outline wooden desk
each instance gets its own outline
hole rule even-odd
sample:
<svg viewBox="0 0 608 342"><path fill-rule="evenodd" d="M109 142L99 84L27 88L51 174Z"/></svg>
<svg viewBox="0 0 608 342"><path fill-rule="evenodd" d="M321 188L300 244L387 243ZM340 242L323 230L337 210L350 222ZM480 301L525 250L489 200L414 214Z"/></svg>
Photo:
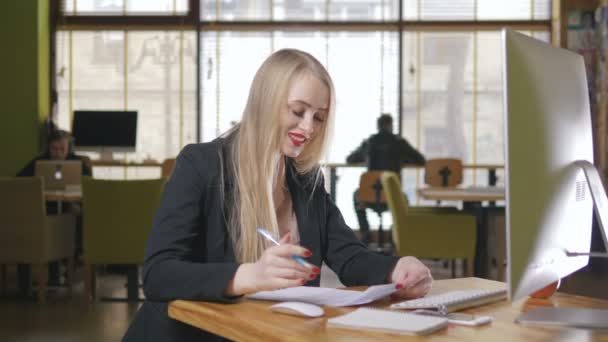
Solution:
<svg viewBox="0 0 608 342"><path fill-rule="evenodd" d="M517 301L513 305L505 301L468 310L464 312L494 316L494 322L489 325L478 327L465 327L450 324L447 328L426 337L395 335L369 331L343 329L326 326L326 319L350 312L353 308L325 308L326 314L320 318L304 318L274 313L267 309L273 302L246 300L236 304L223 304L177 300L169 304L169 316L175 319L233 340L260 341L391 341L417 340L448 341L452 340L465 341L477 340L482 341L588 341L602 338L608 340L608 333L601 334L592 331L558 327L529 327L516 324L514 320L519 314L535 307L546 306L595 308L608 309L608 301L558 293L548 300L531 299ZM435 281L432 293L436 294L452 290L481 288L486 289L494 289L504 287L505 283L476 278L463 278ZM392 300L386 299L372 304L377 307L387 307Z"/></svg>
<svg viewBox="0 0 608 342"><path fill-rule="evenodd" d="M505 200L505 189L501 187L480 187L458 188L430 188L424 188L418 189L419 196L428 200L433 200L448 201L446 200L469 202L475 202L492 201Z"/></svg>
<svg viewBox="0 0 608 342"><path fill-rule="evenodd" d="M61 190L45 190L44 195L45 201L50 202L57 202L57 214L62 214L62 202L82 202L82 187L75 187L71 189Z"/></svg>
<svg viewBox="0 0 608 342"><path fill-rule="evenodd" d="M337 184L338 179L337 170L339 168L365 168L367 167L366 163L355 163L351 164L345 163L323 163L320 167L329 169L329 182L330 196L333 201L336 202ZM497 183L497 177L496 173L497 169L504 169L504 165L492 164L464 164L463 169L472 169L477 170L488 169L488 185L493 186ZM424 166L407 164L402 166L402 168L409 169L424 169Z"/></svg>
<svg viewBox="0 0 608 342"><path fill-rule="evenodd" d="M82 199L82 189L75 189L73 190L44 190L44 196L46 201L70 202L80 202Z"/></svg>

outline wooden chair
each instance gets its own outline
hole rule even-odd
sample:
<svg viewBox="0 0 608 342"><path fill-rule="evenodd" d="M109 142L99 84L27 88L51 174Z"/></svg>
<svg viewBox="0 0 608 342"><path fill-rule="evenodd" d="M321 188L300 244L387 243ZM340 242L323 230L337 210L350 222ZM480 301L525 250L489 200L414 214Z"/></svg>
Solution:
<svg viewBox="0 0 608 342"><path fill-rule="evenodd" d="M445 158L440 159L430 159L425 162L425 184L429 185L432 187L455 187L461 184L463 179L463 168L461 159Z"/></svg>
<svg viewBox="0 0 608 342"><path fill-rule="evenodd" d="M97 266L110 264L115 265L128 265L132 266L128 276L128 300L138 300L138 287L137 266L144 263L144 250L146 241L152 225L154 213L158 207L165 179L139 180L102 180L85 177L83 181L83 256L85 264L85 291L89 299L94 300L96 287L95 270Z"/></svg>
<svg viewBox="0 0 608 342"><path fill-rule="evenodd" d="M439 259L466 259L466 274L470 277L473 273L473 262L475 254L476 236L476 220L475 216L456 211L452 208L426 208L419 210L414 207L409 207L402 193L399 178L394 172L384 172L381 179L387 200L388 206L393 217L392 234L396 255L403 256L412 255L420 258ZM455 276L454 266L452 266L452 275Z"/></svg>
<svg viewBox="0 0 608 342"><path fill-rule="evenodd" d="M382 213L388 210L385 196L382 190L382 184L380 180L383 171L367 171L361 175L358 189L356 197L358 202L366 208L372 209L379 217L378 242L379 249L383 249L384 241L383 230Z"/></svg>
<svg viewBox="0 0 608 342"><path fill-rule="evenodd" d="M176 159L174 158L168 158L163 161L161 169L161 177L167 180L171 177L173 170L175 166Z"/></svg>
<svg viewBox="0 0 608 342"><path fill-rule="evenodd" d="M46 302L46 288L48 280L48 263L52 261L67 260L67 283L71 292L75 246L75 217L71 214L46 216L42 177L19 177L17 178L0 178L0 223L0 264L32 264L38 285L37 290L38 303Z"/></svg>

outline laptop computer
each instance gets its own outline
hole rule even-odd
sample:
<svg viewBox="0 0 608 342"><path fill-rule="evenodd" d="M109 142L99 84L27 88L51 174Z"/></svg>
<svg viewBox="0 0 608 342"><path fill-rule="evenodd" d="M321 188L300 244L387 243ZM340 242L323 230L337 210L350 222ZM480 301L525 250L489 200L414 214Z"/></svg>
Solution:
<svg viewBox="0 0 608 342"><path fill-rule="evenodd" d="M82 161L76 160L40 160L36 162L35 169L35 176L43 176L44 190L64 190L76 186L76 187L81 185L82 173Z"/></svg>

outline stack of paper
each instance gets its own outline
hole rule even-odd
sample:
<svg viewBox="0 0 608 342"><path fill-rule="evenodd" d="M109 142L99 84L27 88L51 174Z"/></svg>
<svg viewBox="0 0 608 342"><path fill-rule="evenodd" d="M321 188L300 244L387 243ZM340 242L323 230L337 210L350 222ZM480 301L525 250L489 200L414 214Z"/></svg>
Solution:
<svg viewBox="0 0 608 342"><path fill-rule="evenodd" d="M350 306L359 305L369 303L389 295L397 291L395 284L388 284L384 285L371 286L365 291L342 290L330 288L310 287L303 286L271 291L264 291L246 296L251 299L274 301L296 301L335 307Z"/></svg>

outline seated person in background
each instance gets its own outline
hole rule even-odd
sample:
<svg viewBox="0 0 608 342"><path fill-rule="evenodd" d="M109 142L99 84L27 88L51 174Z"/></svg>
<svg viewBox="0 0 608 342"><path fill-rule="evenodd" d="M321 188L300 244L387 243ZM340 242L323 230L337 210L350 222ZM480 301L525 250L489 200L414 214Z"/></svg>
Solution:
<svg viewBox="0 0 608 342"><path fill-rule="evenodd" d="M43 160L78 160L82 161L82 172L83 176L92 176L92 171L90 166L83 157L78 156L72 151L71 136L69 132L62 130L53 130L50 134L47 140L47 150L42 154L33 159L24 166L17 174L18 177L35 176L35 169L36 161Z"/></svg>
<svg viewBox="0 0 608 342"><path fill-rule="evenodd" d="M424 165L426 160L421 153L414 148L402 137L393 133L393 118L388 114L382 114L377 120L378 133L372 135L367 139L362 142L360 146L347 157L347 163L358 163L367 162L368 171L382 170L392 171L400 175L403 164ZM369 224L367 219L365 207L357 201L357 189L354 194L354 204L359 224L362 241L367 244L370 240Z"/></svg>
<svg viewBox="0 0 608 342"><path fill-rule="evenodd" d="M35 175L35 171L36 161L43 160L82 160L82 172L83 176L92 176L92 172L91 168L83 158L74 154L71 147L71 136L69 132L61 130L54 130L49 135L47 141L47 150L42 154L36 157L29 162L17 173L17 177L30 177ZM64 203L63 207L65 211L70 211L77 215L76 236L76 247L75 256L78 257L82 252L82 227L79 207L70 203ZM18 264L18 280L21 293L25 296L29 295L31 280L31 271L29 265L23 264ZM56 261L49 264L49 274L50 284L55 286L59 281L59 265ZM57 203L53 202L47 202L46 209L48 214L57 214Z"/></svg>
<svg viewBox="0 0 608 342"><path fill-rule="evenodd" d="M168 302L175 299L234 303L242 296L254 292L300 286L319 286L320 267L324 261L347 286L395 283L402 297L421 297L429 291L432 283L430 271L417 258L386 256L374 253L360 243L325 190L319 164L323 151L327 148L334 118L335 94L332 81L325 68L310 54L298 50L284 49L274 53L265 61L255 75L240 123L212 142L188 145L179 154L172 177L168 181L146 247L143 275L146 300L135 316L122 341L200 341L223 340L209 333L168 317ZM256 227L264 227L280 238L280 246L269 245L256 231ZM292 259L295 254L305 258L311 267L303 266Z"/></svg>

